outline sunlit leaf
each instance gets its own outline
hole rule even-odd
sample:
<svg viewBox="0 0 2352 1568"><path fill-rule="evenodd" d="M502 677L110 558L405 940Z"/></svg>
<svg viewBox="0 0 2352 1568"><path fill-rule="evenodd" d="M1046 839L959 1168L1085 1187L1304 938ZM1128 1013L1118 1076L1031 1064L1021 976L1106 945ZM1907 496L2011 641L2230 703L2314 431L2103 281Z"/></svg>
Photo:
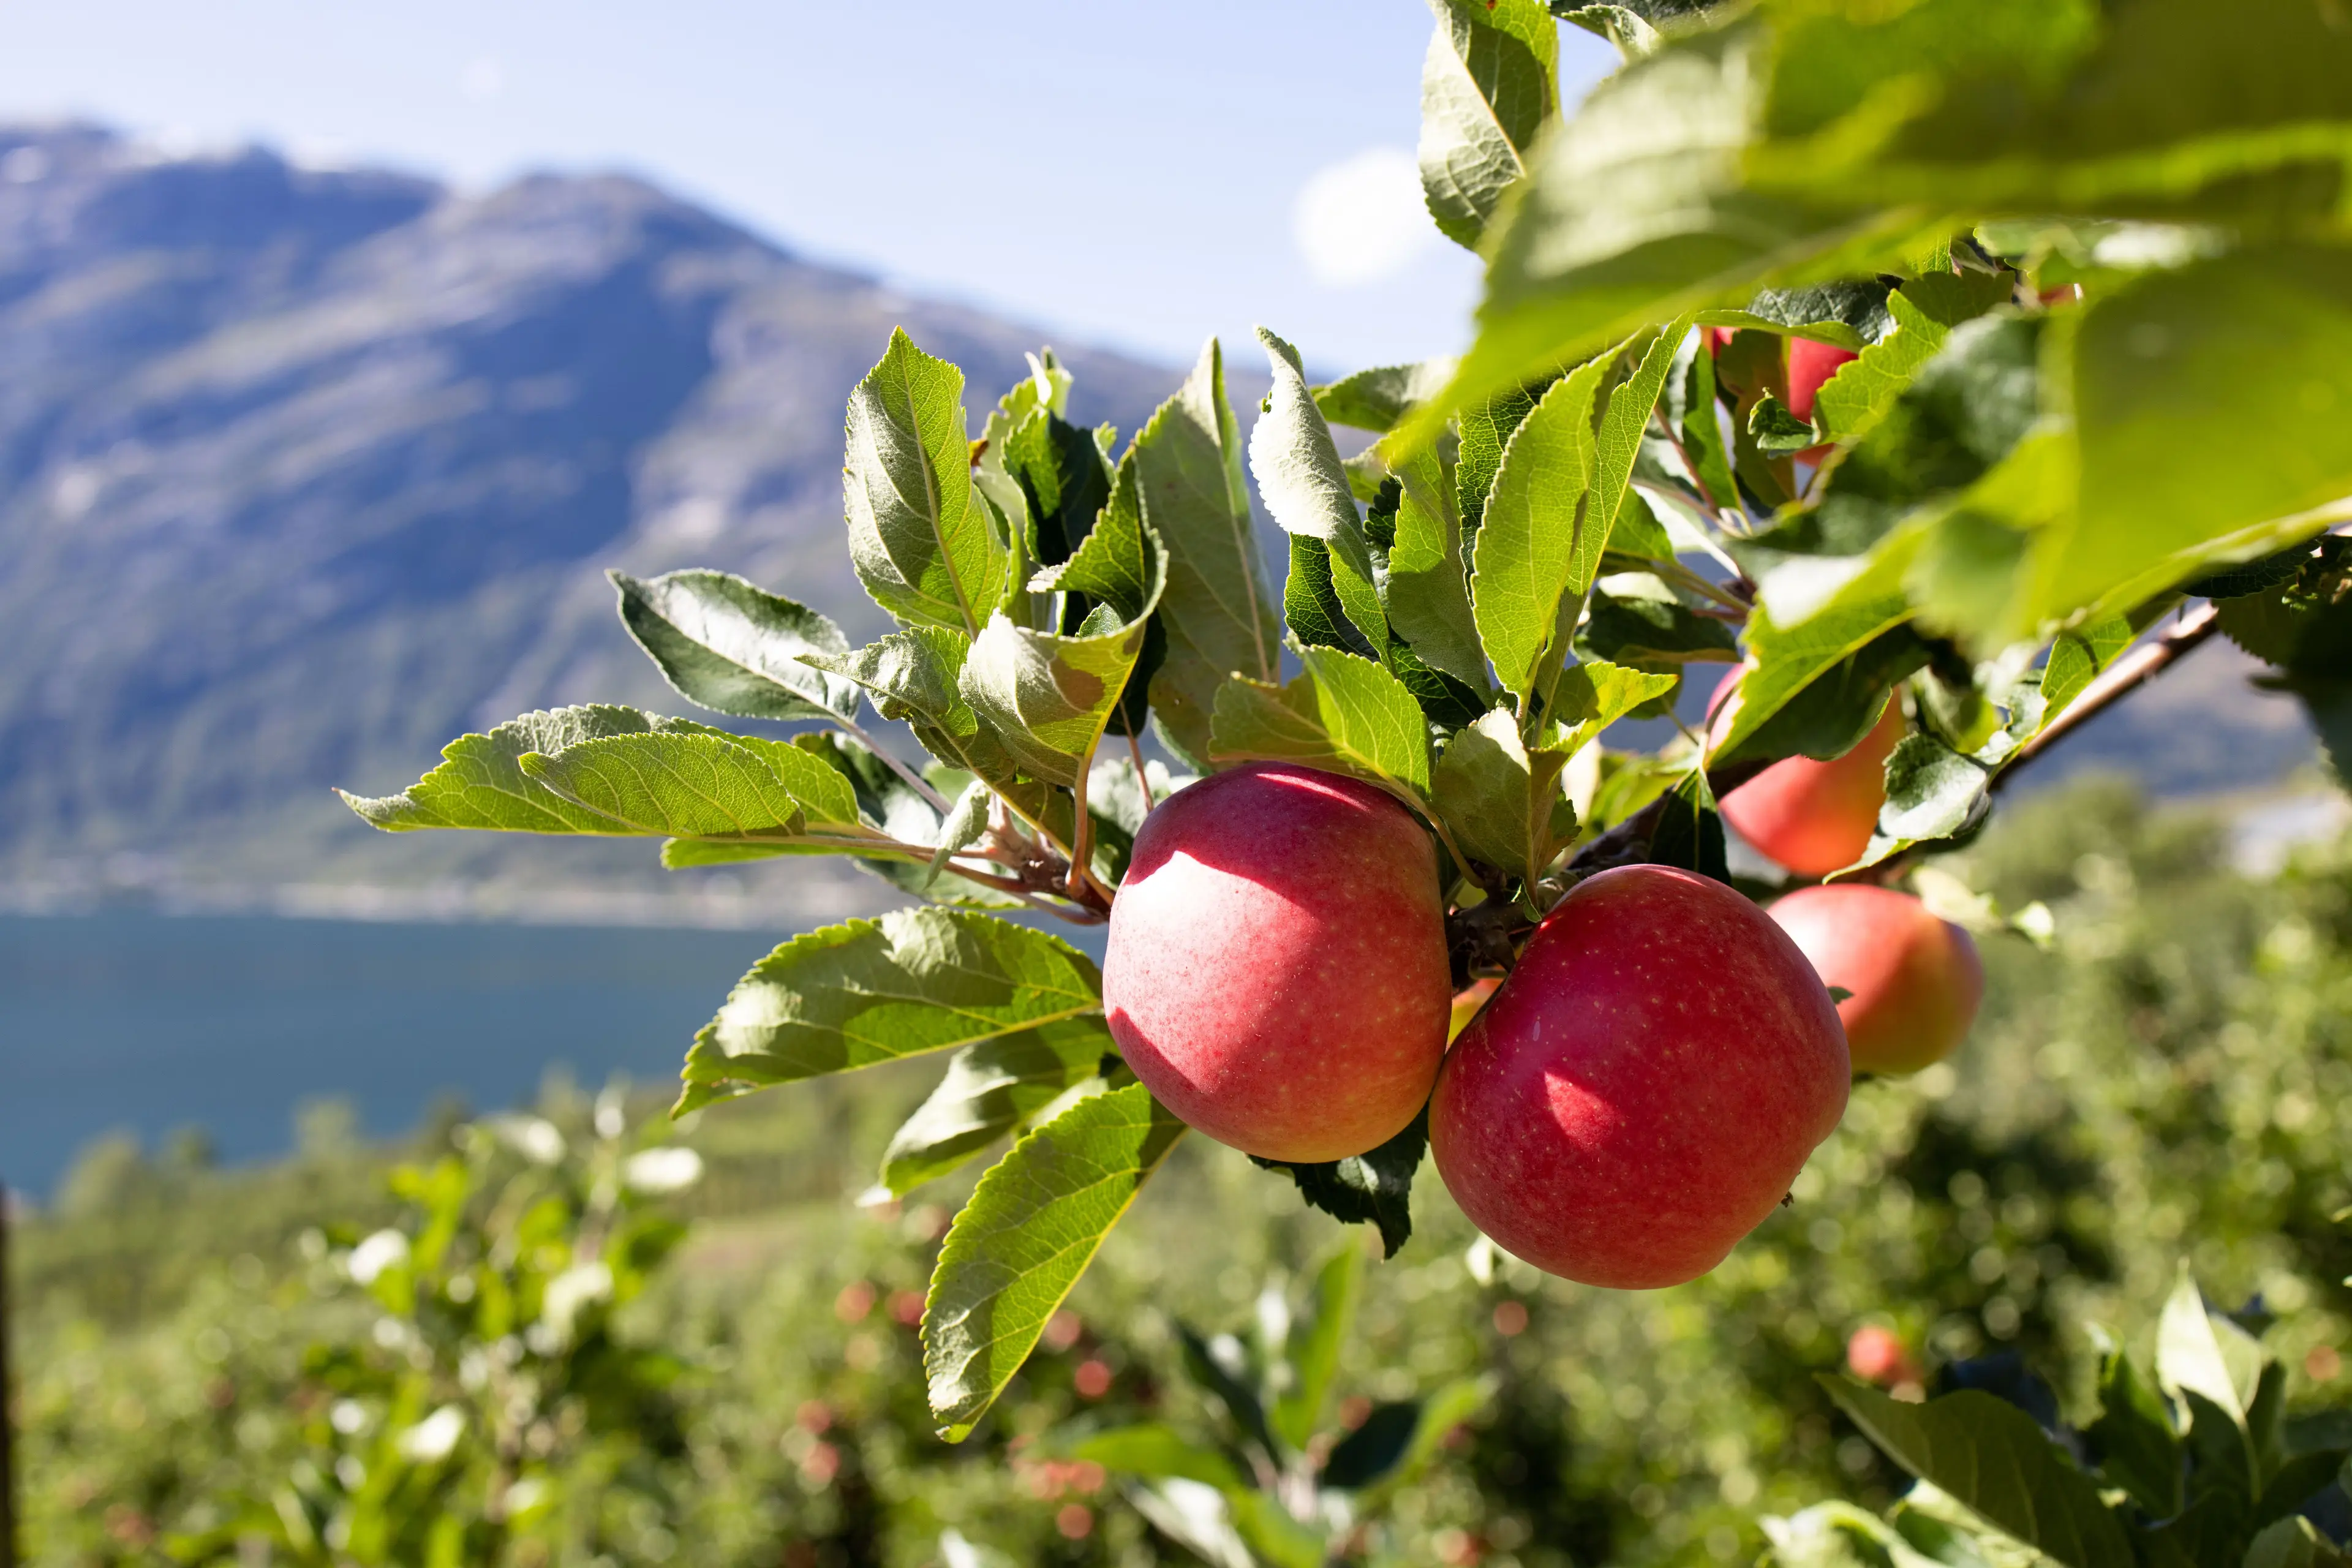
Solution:
<svg viewBox="0 0 2352 1568"><path fill-rule="evenodd" d="M947 1234L930 1284L922 1326L930 1408L948 1441L965 1437L1025 1360L1050 1319L1140 1188L1186 1129L1138 1083L1076 1101L1055 1120L1029 1132L985 1175Z"/></svg>
<svg viewBox="0 0 2352 1568"><path fill-rule="evenodd" d="M895 329L886 355L854 390L849 400L844 489L851 554L859 580L877 604L904 623L978 632L1004 577L1005 544L995 537L984 509L973 504L961 370L918 350L903 331Z"/></svg>
<svg viewBox="0 0 2352 1568"><path fill-rule="evenodd" d="M710 1087L730 1084L761 1087L838 1072L967 1044L1100 1011L1100 976L1092 961L1057 938L974 912L921 907L807 932L775 949L739 982L714 1019L698 1033L685 1065L686 1102L698 1102Z"/></svg>

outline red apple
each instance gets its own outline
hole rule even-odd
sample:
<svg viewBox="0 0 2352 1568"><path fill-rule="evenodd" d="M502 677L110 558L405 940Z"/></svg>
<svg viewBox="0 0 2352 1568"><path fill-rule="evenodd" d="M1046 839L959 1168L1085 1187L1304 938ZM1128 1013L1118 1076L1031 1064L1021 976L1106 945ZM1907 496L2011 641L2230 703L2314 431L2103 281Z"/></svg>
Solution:
<svg viewBox="0 0 2352 1568"><path fill-rule="evenodd" d="M1783 759L1722 796L1718 804L1723 819L1748 842L1773 860L1801 875L1821 876L1853 864L1866 849L1885 800L1884 763L1906 731L1900 703L1890 700L1875 727L1857 745L1838 758L1825 762L1801 756ZM1710 721L1718 730L1727 724L1733 688L1743 672L1737 668L1726 677L1710 701Z"/></svg>
<svg viewBox="0 0 2352 1568"><path fill-rule="evenodd" d="M1845 364L1859 357L1853 351L1801 337L1790 338L1787 353L1788 396L1787 406L1799 419L1811 419L1816 407L1818 390Z"/></svg>
<svg viewBox="0 0 2352 1568"><path fill-rule="evenodd" d="M1849 1369L1863 1381L1882 1386L1921 1382L1923 1378L1902 1340L1891 1329L1872 1323L1857 1329L1850 1338L1846 1352Z"/></svg>
<svg viewBox="0 0 2352 1568"><path fill-rule="evenodd" d="M1983 972L1976 946L1966 930L1935 916L1918 899L1895 889L1861 884L1835 884L1800 889L1776 901L1769 911L1808 958L1825 984L1852 993L1838 1007L1855 1070L1878 1073L1911 1073L1946 1057L1962 1042L1973 1022L1983 994Z"/></svg>
<svg viewBox="0 0 2352 1568"><path fill-rule="evenodd" d="M1845 1043L1829 995L1802 954L1764 911L1720 883L1685 870L1643 865L1606 871L1581 882L1544 919L1511 974L1447 1055L1431 1109L1430 1137L1437 1170L1465 1215L1504 1249L1549 1271L1582 1283L1625 1289L1669 1287L1704 1275L1779 1205L1811 1152L1838 1125L1851 1079Z"/></svg>
<svg viewBox="0 0 2352 1568"><path fill-rule="evenodd" d="M1365 784L1301 766L1255 763L1210 777L1162 801L1145 820L1111 913L1103 987L1108 1023L1128 1064L1166 1108L1209 1136L1262 1158L1318 1163L1365 1152L1405 1129L1424 1103L1446 1046L1451 985L1434 845L1426 830L1394 799Z"/></svg>

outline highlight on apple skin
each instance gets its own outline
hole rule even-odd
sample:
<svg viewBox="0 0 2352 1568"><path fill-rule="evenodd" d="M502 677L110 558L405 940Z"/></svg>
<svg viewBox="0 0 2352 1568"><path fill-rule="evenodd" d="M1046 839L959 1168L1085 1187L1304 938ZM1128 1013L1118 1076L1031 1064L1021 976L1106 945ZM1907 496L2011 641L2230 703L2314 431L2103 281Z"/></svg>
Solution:
<svg viewBox="0 0 2352 1568"><path fill-rule="evenodd" d="M1726 794L1717 802L1722 817L1738 835L1768 858L1801 875L1822 876L1851 865L1866 850L1885 799L1885 762L1906 733L1901 703L1891 700L1872 731L1850 751L1829 762L1801 756L1782 759ZM1741 669L1733 669L1710 699L1710 721L1718 730L1726 724Z"/></svg>
<svg viewBox="0 0 2352 1568"><path fill-rule="evenodd" d="M1844 1037L1827 991L1795 944L1760 909L1719 882L1677 868L1642 864L1606 871L1580 883L1538 926L1514 971L1448 1053L1430 1110L1431 1151L1441 1176L1467 1217L1504 1249L1551 1273L1595 1286L1643 1289L1680 1284L1709 1271L1780 1203L1812 1150L1838 1125L1851 1077Z"/></svg>
<svg viewBox="0 0 2352 1568"><path fill-rule="evenodd" d="M1916 898L1895 889L1860 884L1834 884L1800 889L1775 901L1768 911L1810 960L1824 983L1852 994L1837 1005L1855 1071L1888 1074L1912 1073L1947 1057L1964 1040L1978 1013L1985 982L1976 944L1965 930L1935 915Z"/></svg>
<svg viewBox="0 0 2352 1568"><path fill-rule="evenodd" d="M1447 1043L1451 984L1434 842L1400 804L1370 784L1295 764L1251 763L1209 777L1160 802L1145 820L1110 917L1103 994L1109 1026L1129 1067L1167 1109L1206 1135L1264 1159L1318 1163L1361 1153L1403 1131L1424 1104Z"/></svg>

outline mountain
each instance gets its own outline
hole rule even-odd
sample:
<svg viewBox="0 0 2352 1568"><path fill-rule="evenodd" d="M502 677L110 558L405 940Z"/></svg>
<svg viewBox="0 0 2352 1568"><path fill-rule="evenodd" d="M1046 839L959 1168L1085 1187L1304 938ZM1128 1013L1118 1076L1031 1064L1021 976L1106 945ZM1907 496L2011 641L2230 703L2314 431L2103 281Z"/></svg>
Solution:
<svg viewBox="0 0 2352 1568"><path fill-rule="evenodd" d="M392 174L303 169L265 151L165 162L99 128L0 131L0 616L11 649L0 667L0 878L25 884L415 881L511 868L595 880L651 861L648 847L378 837L347 817L328 785L383 793L414 779L449 737L532 708L594 699L681 708L618 626L604 571L720 565L828 610L858 639L885 626L854 583L843 544L839 481L845 398L898 325L968 372L971 420L1021 375L1040 335L971 310L907 297L867 277L808 262L633 178L531 177L482 196ZM1133 429L1180 373L1064 344L1076 384L1073 416Z"/></svg>

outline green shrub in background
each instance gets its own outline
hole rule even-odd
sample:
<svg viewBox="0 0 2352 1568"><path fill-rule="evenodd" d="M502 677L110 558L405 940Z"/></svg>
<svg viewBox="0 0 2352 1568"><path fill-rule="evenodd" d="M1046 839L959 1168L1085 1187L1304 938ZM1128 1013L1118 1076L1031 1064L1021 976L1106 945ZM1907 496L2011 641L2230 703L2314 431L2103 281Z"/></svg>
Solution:
<svg viewBox="0 0 2352 1568"><path fill-rule="evenodd" d="M1404 1561L1540 1564L1745 1561L1767 1547L1758 1521L1845 1496L1874 1514L1906 1483L1820 1385L1864 1324L1894 1330L1928 1378L1948 1363L2015 1349L2087 1423L2102 1362L2093 1321L2144 1350L2184 1257L2219 1301L2263 1294L2290 1413L2337 1401L2352 1253L2332 1215L2352 1200L2339 1119L2352 1079L2352 858L2328 848L2265 880L2236 874L2215 821L2145 807L2125 785L2096 781L2023 802L1952 867L2006 909L2049 903L2053 945L1988 935L1989 1006L1972 1042L1943 1069L1865 1086L1798 1196L1713 1277L1674 1291L1622 1295L1551 1281L1483 1246L1429 1185L1417 1233L1393 1261L1370 1267L1334 1386L1378 1404L1483 1377L1492 1394L1385 1514ZM612 1329L624 1345L661 1348L678 1368L664 1390L680 1447L642 1449L648 1489L604 1510L612 1562L944 1564L942 1533L1020 1563L1187 1561L1124 1500L1118 1478L1074 1468L1067 1435L1155 1422L1201 1438L1225 1422L1187 1376L1178 1323L1248 1321L1269 1283L1303 1303L1336 1227L1297 1208L1287 1179L1203 1144L1180 1152L981 1433L959 1448L927 1435L916 1316L945 1205L858 1210L844 1204L871 1175L837 1151L824 1188L777 1207L712 1208ZM300 1165L248 1177L222 1173L155 1212L197 1265L148 1254L71 1262L135 1279L142 1267L197 1281L155 1318L115 1329L37 1312L23 1347L35 1563L161 1562L174 1541L235 1526L234 1499L268 1500L302 1464L332 1468L327 1346L371 1357L383 1303L294 1244L223 1262L208 1238L243 1234L237 1183L282 1181ZM714 1170L786 1106L719 1106L683 1132ZM884 1126L924 1088L874 1076L828 1113ZM559 1093L542 1110L576 1152L593 1147L593 1102ZM47 1295L38 1260L83 1219L36 1221L24 1237L30 1297ZM593 1550L552 1538L507 1561L593 1563ZM587 1447L564 1450L557 1490L597 1474ZM678 1213L710 1196L695 1187L663 1201ZM341 1233L355 1243L390 1215Z"/></svg>

